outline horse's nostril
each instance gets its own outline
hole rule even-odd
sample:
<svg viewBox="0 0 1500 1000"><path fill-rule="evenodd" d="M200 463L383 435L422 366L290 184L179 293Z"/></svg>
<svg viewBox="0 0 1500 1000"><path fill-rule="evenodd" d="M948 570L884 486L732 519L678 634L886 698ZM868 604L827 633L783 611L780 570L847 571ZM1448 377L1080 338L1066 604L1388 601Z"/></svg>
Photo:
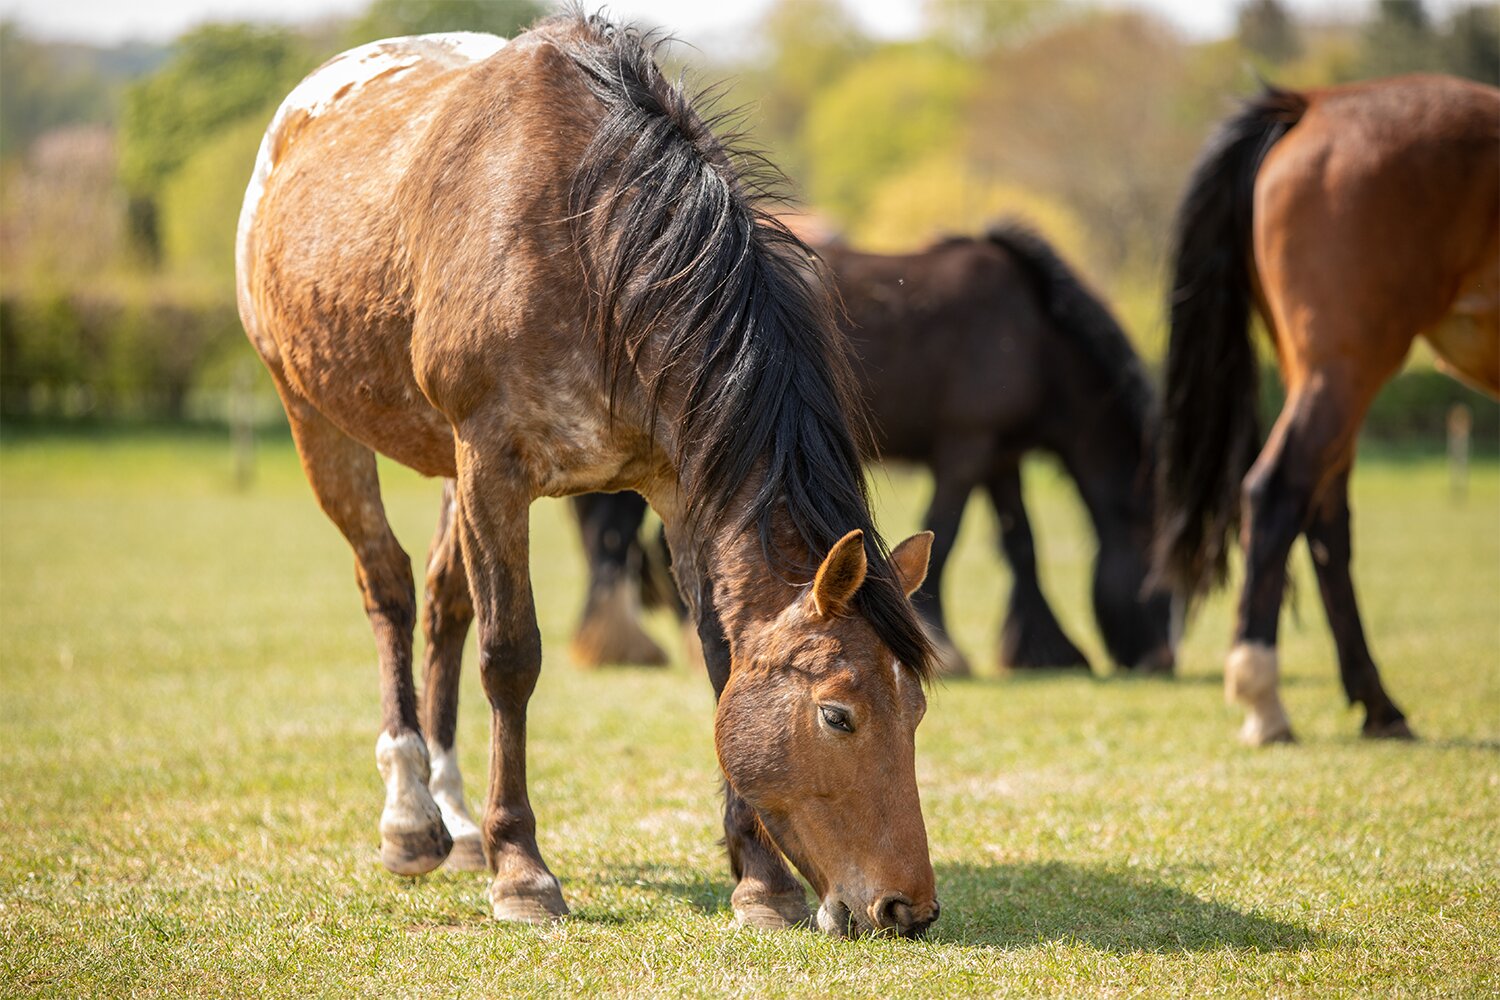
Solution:
<svg viewBox="0 0 1500 1000"><path fill-rule="evenodd" d="M901 895L892 893L880 897L871 908L871 916L872 922L877 930L892 929L904 934L913 920L913 915L908 901Z"/></svg>

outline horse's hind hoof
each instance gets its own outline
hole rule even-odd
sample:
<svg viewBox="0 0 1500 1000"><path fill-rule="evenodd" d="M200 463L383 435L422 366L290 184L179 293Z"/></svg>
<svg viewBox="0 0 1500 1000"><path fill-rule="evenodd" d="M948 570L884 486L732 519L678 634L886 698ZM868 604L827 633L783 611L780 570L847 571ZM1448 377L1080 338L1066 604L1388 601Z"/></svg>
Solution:
<svg viewBox="0 0 1500 1000"><path fill-rule="evenodd" d="M766 930L778 930L808 924L811 919L811 912L807 904L805 895L800 888L782 893L770 893L758 890L743 892L737 889L732 897L735 925L742 927Z"/></svg>
<svg viewBox="0 0 1500 1000"><path fill-rule="evenodd" d="M480 834L476 829L472 834L461 835L454 840L452 849L447 858L446 867L453 871L472 872L486 871L488 867Z"/></svg>
<svg viewBox="0 0 1500 1000"><path fill-rule="evenodd" d="M1241 729L1239 736L1240 742L1246 746L1257 747L1279 744L1291 744L1297 741L1289 724L1267 726L1261 719L1247 718Z"/></svg>
<svg viewBox="0 0 1500 1000"><path fill-rule="evenodd" d="M968 660L957 648L947 636L930 626L923 626L934 649L934 672L936 676L944 678L967 678L972 676L973 672Z"/></svg>
<svg viewBox="0 0 1500 1000"><path fill-rule="evenodd" d="M1002 630L1000 646L1000 660L1003 667L1018 672L1038 670L1091 672L1091 667L1086 657L1064 634L1049 612L1046 616L1029 618L1014 613L1008 616Z"/></svg>
<svg viewBox="0 0 1500 1000"><path fill-rule="evenodd" d="M496 879L489 891L494 919L503 921L532 924L550 923L567 916L569 911L563 899L558 881L550 873L524 882Z"/></svg>
<svg viewBox="0 0 1500 1000"><path fill-rule="evenodd" d="M384 866L394 874L405 876L417 876L436 870L448 859L454 845L452 838L439 820L434 828L399 832L382 830L381 859Z"/></svg>
<svg viewBox="0 0 1500 1000"><path fill-rule="evenodd" d="M1417 740L1416 735L1411 729L1404 718L1397 719L1378 724L1367 721L1362 731L1363 737L1368 739Z"/></svg>

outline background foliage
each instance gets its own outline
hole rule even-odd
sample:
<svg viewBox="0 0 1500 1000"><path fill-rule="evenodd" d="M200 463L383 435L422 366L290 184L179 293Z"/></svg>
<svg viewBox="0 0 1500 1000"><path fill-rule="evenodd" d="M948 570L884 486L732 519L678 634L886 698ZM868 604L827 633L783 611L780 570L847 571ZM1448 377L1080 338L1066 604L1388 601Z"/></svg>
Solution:
<svg viewBox="0 0 1500 1000"><path fill-rule="evenodd" d="M841 0L776 0L732 56L676 46L670 60L696 81L727 80L723 102L744 106L743 127L789 174L795 195L825 229L873 250L900 251L953 232L977 232L1000 215L1019 214L1046 233L1112 302L1148 359L1158 357L1164 337L1161 302L1168 224L1187 171L1209 130L1264 78L1292 86L1315 86L1413 70L1446 71L1500 84L1500 8L1482 3L1431 10L1418 0L1389 0L1320 20L1301 19L1281 0L1245 0L1232 37L1194 42L1154 15L1123 7L1044 0L1022 3L928 0L919 37L896 42L867 37ZM478 30L513 35L548 8L539 0L376 0L349 19L297 27L220 23L196 27L168 46L93 47L37 41L15 23L0 23L0 296L3 300L0 415L110 418L129 413L179 418L215 412L209 401L229 366L254 363L233 324L233 230L260 135L280 99L302 75L337 51L375 38L439 30ZM1464 390L1406 392L1402 399L1467 398ZM1390 423L1391 430L1441 424L1431 413ZM1497 422L1488 403L1476 404L1482 431ZM1385 433L1387 408L1377 408L1373 431ZM1430 370L1430 358L1418 351L1415 369Z"/></svg>

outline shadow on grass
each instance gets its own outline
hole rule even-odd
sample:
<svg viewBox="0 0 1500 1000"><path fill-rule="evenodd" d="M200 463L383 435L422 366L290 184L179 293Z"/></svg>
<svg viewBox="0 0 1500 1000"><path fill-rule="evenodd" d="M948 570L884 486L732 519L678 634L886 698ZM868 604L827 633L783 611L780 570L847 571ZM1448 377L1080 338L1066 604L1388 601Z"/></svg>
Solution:
<svg viewBox="0 0 1500 1000"><path fill-rule="evenodd" d="M933 929L934 940L959 944L1016 947L1050 942L1077 943L1114 953L1202 951L1244 948L1266 951L1302 950L1318 944L1318 936L1310 929L1199 898L1165 883L1101 867L1051 862L1001 865L946 864L937 866L938 887L943 904L943 918Z"/></svg>
<svg viewBox="0 0 1500 1000"><path fill-rule="evenodd" d="M728 881L728 874L701 877L673 868L643 865L612 866L597 879L602 884L612 886L638 886L675 896L703 914L711 914L728 910L733 887Z"/></svg>
<svg viewBox="0 0 1500 1000"><path fill-rule="evenodd" d="M1294 951L1319 945L1321 937L1307 928L1202 899L1165 883L1104 868L1052 862L996 865L939 864L936 873L944 914L931 933L931 940L945 944L1014 948L1052 942L1081 944L1113 953L1205 951L1239 949ZM607 884L641 886L678 897L706 915L728 911L732 886L725 879L692 877L670 869L630 866L613 869L601 879Z"/></svg>

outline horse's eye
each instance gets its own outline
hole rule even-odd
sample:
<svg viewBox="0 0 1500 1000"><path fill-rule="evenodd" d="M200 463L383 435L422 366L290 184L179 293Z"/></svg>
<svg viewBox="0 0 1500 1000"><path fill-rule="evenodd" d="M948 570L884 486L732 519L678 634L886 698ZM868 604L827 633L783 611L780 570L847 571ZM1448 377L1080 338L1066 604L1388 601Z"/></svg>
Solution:
<svg viewBox="0 0 1500 1000"><path fill-rule="evenodd" d="M820 706L820 711L824 722L829 726L837 730L852 734L853 726L847 711L841 708L830 706Z"/></svg>

